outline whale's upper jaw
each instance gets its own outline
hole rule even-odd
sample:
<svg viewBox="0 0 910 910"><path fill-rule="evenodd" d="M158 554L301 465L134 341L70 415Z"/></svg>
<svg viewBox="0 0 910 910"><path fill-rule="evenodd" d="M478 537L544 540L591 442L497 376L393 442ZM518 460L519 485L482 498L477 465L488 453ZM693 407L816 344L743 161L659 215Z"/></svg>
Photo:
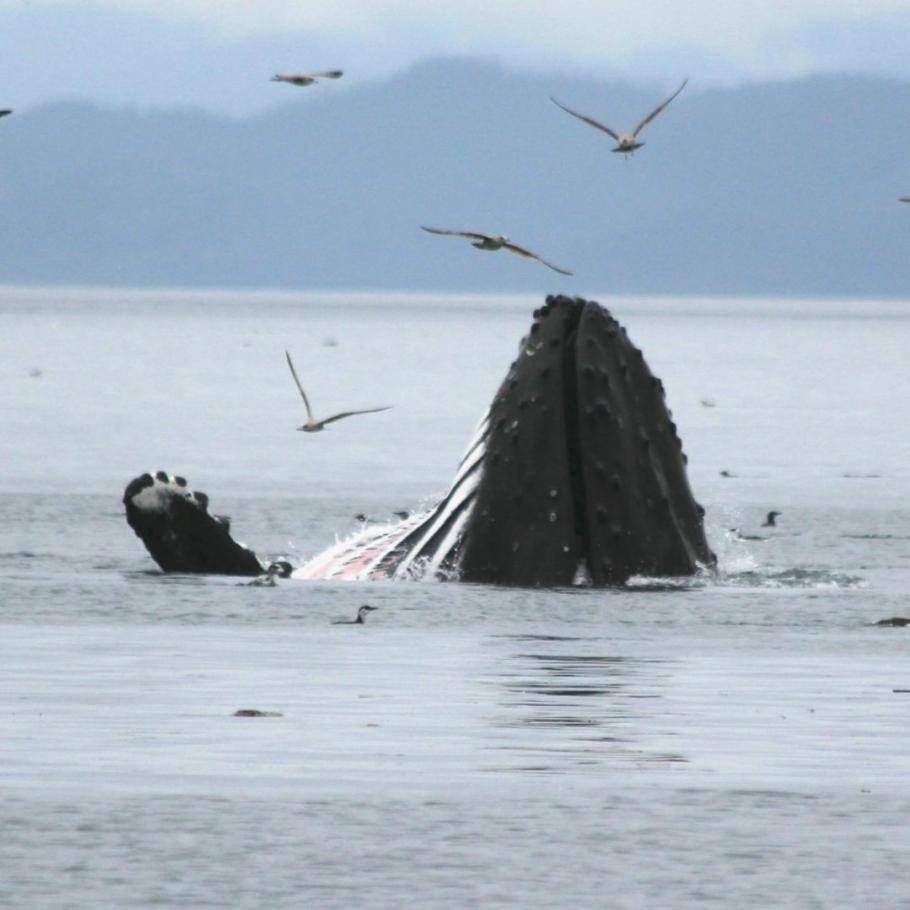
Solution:
<svg viewBox="0 0 910 910"><path fill-rule="evenodd" d="M632 575L684 575L714 561L703 532L702 511L691 495L680 441L664 401L663 388L619 324L603 307L578 299L552 296L536 314L530 335L495 398L488 415L482 469L458 547L457 563L462 580L522 586L561 586L583 579L594 585L622 584Z"/></svg>

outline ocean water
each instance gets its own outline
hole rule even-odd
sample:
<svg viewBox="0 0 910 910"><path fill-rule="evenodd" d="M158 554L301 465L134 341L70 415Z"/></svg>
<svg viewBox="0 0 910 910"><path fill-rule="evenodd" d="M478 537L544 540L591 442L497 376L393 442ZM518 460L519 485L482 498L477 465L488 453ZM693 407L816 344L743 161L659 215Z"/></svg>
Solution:
<svg viewBox="0 0 910 910"><path fill-rule="evenodd" d="M378 521L429 502L445 489L474 426L499 384L540 299L245 293L0 290L0 722L0 906L14 908L157 907L458 908L902 908L910 904L906 859L910 843L910 692L910 641L910 629L876 626L881 618L910 615L910 479L909 306L898 302L636 299L591 295L614 310L665 384L721 568L715 578L637 580L621 590L527 591L445 583L283 583L252 588L234 579L161 575L124 521L120 496L130 478L156 468L183 474L258 552L299 562L357 528L357 512ZM317 412L391 404L393 410L338 423L316 437L295 432L304 412L283 360L290 349ZM331 624L367 602L380 607L363 627ZM234 717L243 707L278 713L273 717ZM781 511L776 530L760 527L769 509Z"/></svg>

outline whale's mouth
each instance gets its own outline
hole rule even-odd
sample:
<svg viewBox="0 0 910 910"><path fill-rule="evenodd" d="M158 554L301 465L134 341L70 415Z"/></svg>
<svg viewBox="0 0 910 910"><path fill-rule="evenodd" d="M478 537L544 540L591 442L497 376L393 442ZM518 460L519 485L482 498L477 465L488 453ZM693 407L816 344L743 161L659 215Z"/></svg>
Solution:
<svg viewBox="0 0 910 910"><path fill-rule="evenodd" d="M308 562L295 574L312 578L407 578L430 574L473 582L529 587L623 584L633 575L658 576L689 575L715 560L705 539L701 509L690 493L680 441L664 399L663 388L621 326L599 305L579 299L552 296L535 314L531 330L467 450L449 492L431 512L338 544ZM185 480L162 473L143 475L130 483L123 498L128 521L163 571L256 575L267 570L266 563L231 538L227 521L208 514L206 496L188 491Z"/></svg>
<svg viewBox="0 0 910 910"><path fill-rule="evenodd" d="M483 471L475 493L472 514L462 536L459 563L463 576L476 580L521 585L568 585L583 580L596 585L620 584L635 574L690 574L698 563L712 559L704 539L701 513L689 490L681 444L664 401L663 388L622 328L605 309L580 299L548 298L547 305L537 312L528 338L490 408Z"/></svg>

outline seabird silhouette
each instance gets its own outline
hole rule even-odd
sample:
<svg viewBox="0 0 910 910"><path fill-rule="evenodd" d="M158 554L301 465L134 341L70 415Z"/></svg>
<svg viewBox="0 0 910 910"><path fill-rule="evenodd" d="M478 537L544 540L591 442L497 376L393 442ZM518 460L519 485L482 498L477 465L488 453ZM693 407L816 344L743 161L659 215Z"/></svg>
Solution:
<svg viewBox="0 0 910 910"><path fill-rule="evenodd" d="M637 138L642 129L648 124L672 102L687 85L688 79L684 79L680 87L670 96L646 116L631 133L619 133L603 123L568 108L551 96L551 101L563 110L586 123L608 134L617 141L618 145L611 151L620 152L627 156L644 145L643 141L638 143Z"/></svg>
<svg viewBox="0 0 910 910"><path fill-rule="evenodd" d="M307 413L307 422L296 429L306 432L318 432L323 430L327 424L350 416L388 410L391 406L350 411L344 412L319 420L314 417L307 397L294 367L290 354L286 350L286 357L291 373L303 399Z"/></svg>
<svg viewBox="0 0 910 910"><path fill-rule="evenodd" d="M356 618L352 620L336 620L331 624L364 624L366 615L370 612L379 608L367 605L362 605L358 610Z"/></svg>
<svg viewBox="0 0 910 910"><path fill-rule="evenodd" d="M766 519L762 525L762 527L776 527L776 517L782 514L777 511L768 511Z"/></svg>
<svg viewBox="0 0 910 910"><path fill-rule="evenodd" d="M343 70L334 70L330 71L326 71L303 73L296 73L276 74L271 77L271 81L283 82L299 86L307 86L317 82L319 78L324 78L337 79L343 76Z"/></svg>
<svg viewBox="0 0 910 910"><path fill-rule="evenodd" d="M523 257L535 259L551 269L565 275L572 275L572 272L561 268L549 262L533 252L510 241L508 237L501 235L490 235L478 232L434 228L422 225L420 229L435 234L463 237L471 240L473 246L479 249L492 251L505 249Z"/></svg>

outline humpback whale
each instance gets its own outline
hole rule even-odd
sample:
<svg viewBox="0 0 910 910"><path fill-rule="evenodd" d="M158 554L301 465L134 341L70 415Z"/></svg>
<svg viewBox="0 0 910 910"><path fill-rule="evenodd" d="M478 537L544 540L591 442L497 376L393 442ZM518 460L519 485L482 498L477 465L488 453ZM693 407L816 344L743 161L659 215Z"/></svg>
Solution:
<svg viewBox="0 0 910 910"><path fill-rule="evenodd" d="M599 303L552 295L538 311L518 355L471 439L448 492L432 510L410 516L392 526L369 527L312 558L293 573L294 578L349 579L405 579L427 577L526 587L623 585L631 576L682 576L715 565L702 525L704 511L694 499L688 482L685 457L658 378L654 376L622 326ZM208 514L206 495L190 492L183 480L160 472L135 478L124 492L127 520L163 571L262 574L267 564L232 539L226 522Z"/></svg>

